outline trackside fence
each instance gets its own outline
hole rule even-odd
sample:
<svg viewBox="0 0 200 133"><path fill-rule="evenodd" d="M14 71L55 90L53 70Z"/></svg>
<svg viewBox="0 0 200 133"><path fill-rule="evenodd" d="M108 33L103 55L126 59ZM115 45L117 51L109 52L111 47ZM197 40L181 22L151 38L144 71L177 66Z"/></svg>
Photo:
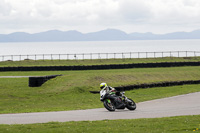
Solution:
<svg viewBox="0 0 200 133"><path fill-rule="evenodd" d="M40 54L22 55L0 55L0 62L5 61L14 61L33 60L72 60L81 60L90 59L90 60L97 59L126 59L131 58L129 59L136 58L155 58L174 57L195 57L200 56L200 51L167 51L163 52L131 52L113 53L88 53L70 54Z"/></svg>

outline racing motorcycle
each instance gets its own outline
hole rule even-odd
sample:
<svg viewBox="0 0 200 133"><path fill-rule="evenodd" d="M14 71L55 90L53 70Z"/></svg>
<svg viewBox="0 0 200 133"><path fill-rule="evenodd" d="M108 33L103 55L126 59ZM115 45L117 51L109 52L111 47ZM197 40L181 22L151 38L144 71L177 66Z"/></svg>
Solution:
<svg viewBox="0 0 200 133"><path fill-rule="evenodd" d="M122 96L120 96L113 94L111 99L110 94L106 93L106 91L102 91L104 92L101 92L100 97L101 95L100 99L103 103L104 107L109 111L115 111L115 109L124 109L126 108L130 110L135 110L136 108L136 104L132 99L128 98L124 95L125 93L126 92L122 92L121 95Z"/></svg>

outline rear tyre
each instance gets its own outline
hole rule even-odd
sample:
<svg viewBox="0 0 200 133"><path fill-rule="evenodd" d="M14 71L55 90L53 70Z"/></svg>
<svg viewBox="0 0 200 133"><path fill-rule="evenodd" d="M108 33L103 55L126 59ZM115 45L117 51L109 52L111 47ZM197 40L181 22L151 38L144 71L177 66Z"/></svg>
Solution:
<svg viewBox="0 0 200 133"><path fill-rule="evenodd" d="M103 103L105 108L109 111L115 111L115 107L111 101L110 103L106 100L105 99Z"/></svg>
<svg viewBox="0 0 200 133"><path fill-rule="evenodd" d="M135 110L136 108L136 104L133 100L128 98L126 105L126 107L130 110Z"/></svg>

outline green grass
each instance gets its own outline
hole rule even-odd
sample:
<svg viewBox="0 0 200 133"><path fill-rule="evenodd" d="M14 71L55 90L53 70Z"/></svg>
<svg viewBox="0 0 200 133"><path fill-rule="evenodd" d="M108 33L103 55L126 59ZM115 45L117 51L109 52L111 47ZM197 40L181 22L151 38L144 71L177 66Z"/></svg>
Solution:
<svg viewBox="0 0 200 133"><path fill-rule="evenodd" d="M157 68L135 69L128 69L106 70L102 70L94 71L96 70L84 71L61 71L39 72L1 72L0 75L2 76L15 75L13 76L36 75L62 74L64 75L51 80L50 80L40 87L32 88L28 86L28 78L21 78L17 79L7 78L0 78L0 113L8 113L31 112L53 111L97 108L103 107L102 103L99 100L99 94L92 94L88 91L95 91L99 90L99 84L102 82L106 82L112 87L133 84L147 83L163 81L191 80L199 80L200 74L200 67L174 67L172 68ZM130 91L126 93L128 97L133 98L137 102L166 97L200 91L199 85L188 85L186 86L181 86L161 88L142 89L138 90Z"/></svg>
<svg viewBox="0 0 200 133"><path fill-rule="evenodd" d="M79 109L103 108L103 104L99 100L99 94L93 94L89 93L89 90L99 90L99 84L102 82L106 82L112 86L117 86L165 81L195 80L199 80L200 74L200 67L175 67L171 68L156 68L134 69L127 69L88 71L57 71L35 72L0 72L0 76L39 76L57 74L63 74L63 76L52 79L40 87L32 88L28 86L28 78L19 78L15 79L11 78L0 78L0 114L5 113L39 112L48 111L76 110ZM146 132L150 133L171 132L199 132L200 126L200 115L194 116L186 116L163 118L146 119L124 120L115 120L93 121L69 122L61 123L57 122L53 122L41 124L13 125L0 125L0 133L14 133L34 132L38 133L53 132L93 132L91 133L100 132L132 132L137 133ZM43 66L66 65L97 65L104 64L139 63L155 62L188 61L200 61L200 57L196 58L168 58L146 59L106 60L95 60L73 61L42 61L0 62L0 67L13 66ZM186 85L182 86L164 87L142 89L127 91L125 95L135 100L133 101L139 102L156 99L190 93L200 91L200 85Z"/></svg>
<svg viewBox="0 0 200 133"><path fill-rule="evenodd" d="M99 94L92 94L88 92L91 90L95 91L99 90L99 84L102 82L107 82L111 86L116 86L132 84L146 83L162 81L169 81L199 79L200 75L200 67L175 67L171 68L160 68L136 69L110 70L88 71L61 71L56 74L64 74L64 76L58 77L50 80L40 87L32 88L28 86L28 78L19 78L15 79L9 78L0 78L0 113L9 113L32 112L54 111L69 110L85 109L94 108L99 108L103 107L102 103L99 100ZM126 92L126 95L131 98L138 102L172 96L194 92L200 91L200 85L183 85L185 86L164 87L144 89L135 90ZM52 72L39 72L41 73L35 72L13 72L14 75L29 75L52 74ZM3 75L8 75L12 73L0 73Z"/></svg>
<svg viewBox="0 0 200 133"><path fill-rule="evenodd" d="M0 67L9 67L16 66L14 67L21 66L66 66L83 65L97 65L114 64L121 64L138 63L148 63L165 62L185 62L200 61L200 57L179 57L181 58L173 57L166 57L164 58L142 58L124 59L100 59L88 60L90 59L84 60L47 60L35 60L37 61L32 60L16 61L6 61L0 62Z"/></svg>
<svg viewBox="0 0 200 133"><path fill-rule="evenodd" d="M139 119L127 120L114 120L92 121L70 122L58 123L60 122L53 122L41 124L37 124L17 125L0 125L0 133L30 133L28 132L37 133L45 133L49 132L64 133L76 132L87 133L126 133L162 133L174 133L195 132L199 132L200 128L200 115L196 115L194 116L183 116L164 118Z"/></svg>
<svg viewBox="0 0 200 133"><path fill-rule="evenodd" d="M62 80L58 80L61 79L55 80L59 82L53 83L56 87L62 86L64 85L67 89L70 83L74 86L80 87L85 86L90 87L94 90L98 89L101 82L106 82L111 86L115 86L128 85L135 84L148 83L164 81L171 81L192 80L199 80L200 74L200 67L196 66L197 67L183 67L161 68L148 68L142 69L144 68L134 69L123 69L105 70L101 70L95 71L97 70L79 71L56 71L34 72L2 72L1 71L0 76L40 76L45 75L60 74L64 74L61 78Z"/></svg>

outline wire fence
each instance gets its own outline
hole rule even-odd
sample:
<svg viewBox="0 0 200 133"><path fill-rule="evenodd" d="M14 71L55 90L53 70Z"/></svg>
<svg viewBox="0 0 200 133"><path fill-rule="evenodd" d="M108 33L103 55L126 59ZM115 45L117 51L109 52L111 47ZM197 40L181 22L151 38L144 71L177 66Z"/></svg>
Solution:
<svg viewBox="0 0 200 133"><path fill-rule="evenodd" d="M23 55L0 55L0 62L5 61L14 61L33 60L72 60L83 60L90 59L90 60L97 59L126 59L131 58L129 59L136 58L155 58L174 57L195 57L200 56L200 51L167 51L163 52L131 52L113 53L88 53L70 54L41 54Z"/></svg>

